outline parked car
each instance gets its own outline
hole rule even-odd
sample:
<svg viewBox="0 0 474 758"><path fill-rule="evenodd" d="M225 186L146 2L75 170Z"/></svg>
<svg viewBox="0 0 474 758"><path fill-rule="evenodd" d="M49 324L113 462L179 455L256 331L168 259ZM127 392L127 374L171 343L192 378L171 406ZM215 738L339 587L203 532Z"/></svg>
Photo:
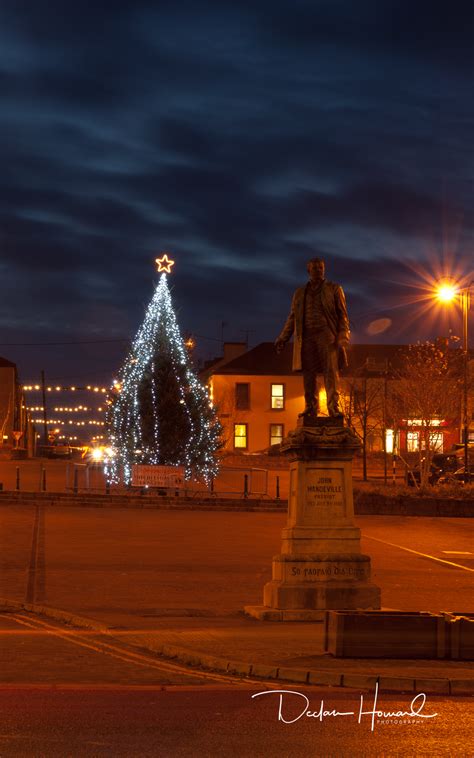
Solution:
<svg viewBox="0 0 474 758"><path fill-rule="evenodd" d="M38 445L37 449L37 453L38 457L53 458L70 459L72 456L72 451L69 445L50 444L52 445Z"/></svg>
<svg viewBox="0 0 474 758"><path fill-rule="evenodd" d="M459 467L459 460L455 453L448 454L435 453L430 464L430 471L428 479L428 484L433 485L439 482L441 477L455 472ZM420 486L421 476L420 464L417 464L413 469L408 470L406 480L408 485L413 486Z"/></svg>
<svg viewBox="0 0 474 758"><path fill-rule="evenodd" d="M474 467L469 469L466 471L464 465L453 472L449 472L441 476L438 480L440 484L444 484L457 482L464 483L474 483Z"/></svg>

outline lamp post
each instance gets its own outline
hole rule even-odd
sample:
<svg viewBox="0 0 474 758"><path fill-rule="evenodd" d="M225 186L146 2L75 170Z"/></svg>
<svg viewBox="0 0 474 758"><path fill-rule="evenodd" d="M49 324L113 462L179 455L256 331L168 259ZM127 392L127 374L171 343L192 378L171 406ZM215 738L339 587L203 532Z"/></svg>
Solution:
<svg viewBox="0 0 474 758"><path fill-rule="evenodd" d="M470 307L471 296L471 292L474 282L465 287L459 287L448 280L441 282L437 290L437 296L440 301L447 303L451 302L459 298L462 314L463 340L463 416L462 421L464 449L464 465L466 480L469 470L468 441L469 430L468 415L468 385L469 381L468 350L468 311Z"/></svg>

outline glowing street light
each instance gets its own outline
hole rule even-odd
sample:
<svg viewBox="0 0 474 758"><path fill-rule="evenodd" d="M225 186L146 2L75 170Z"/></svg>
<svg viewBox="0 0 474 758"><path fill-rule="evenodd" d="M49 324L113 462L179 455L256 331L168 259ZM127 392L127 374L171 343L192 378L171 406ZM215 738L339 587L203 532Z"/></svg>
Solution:
<svg viewBox="0 0 474 758"><path fill-rule="evenodd" d="M436 290L436 296L442 303L451 303L458 299L461 307L463 328L463 347L464 369L463 394L463 431L464 453L464 465L467 482L467 474L469 470L468 443L469 424L468 421L468 385L469 381L468 372L468 311L470 307L471 299L471 292L474 282L464 287L456 285L452 280L447 279L440 282Z"/></svg>
<svg viewBox="0 0 474 758"><path fill-rule="evenodd" d="M455 298L458 292L456 286L448 281L441 282L436 292L438 298L441 302L446 303L452 302Z"/></svg>

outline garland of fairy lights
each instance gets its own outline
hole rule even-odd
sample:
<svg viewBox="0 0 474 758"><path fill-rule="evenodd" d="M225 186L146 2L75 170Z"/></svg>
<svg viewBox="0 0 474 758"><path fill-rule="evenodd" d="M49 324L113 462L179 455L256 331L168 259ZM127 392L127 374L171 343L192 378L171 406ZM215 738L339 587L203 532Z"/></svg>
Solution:
<svg viewBox="0 0 474 758"><path fill-rule="evenodd" d="M164 339L179 390L180 403L184 406L190 430L178 460L173 461L172 465L183 466L186 478L201 478L208 482L219 471L214 452L220 447L221 428L211 404L207 390L200 382L191 369L186 349L177 324L167 280L167 276L173 264L165 254L161 259L156 259L161 276L143 323L134 340L129 354L121 370L115 386L116 395L109 412L109 441L114 454L106 464L105 471L109 480L116 483L122 480L127 484L131 481L133 464L160 464L160 431L157 413L153 413L153 429L154 443L152 447L146 445L143 436L140 412L139 388L146 371L154 371L153 361L159 338ZM195 404L205 406L209 411L196 426L190 411L188 398L192 395ZM151 380L152 403L155 408L157 387ZM178 378L184 371L185 385Z"/></svg>

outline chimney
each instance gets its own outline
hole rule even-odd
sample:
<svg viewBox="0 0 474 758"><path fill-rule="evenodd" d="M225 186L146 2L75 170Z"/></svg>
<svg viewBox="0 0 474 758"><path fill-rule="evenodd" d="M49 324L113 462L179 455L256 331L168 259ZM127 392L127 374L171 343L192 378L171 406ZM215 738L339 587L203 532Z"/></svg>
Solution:
<svg viewBox="0 0 474 758"><path fill-rule="evenodd" d="M227 363L239 357L247 351L247 347L245 342L224 342L223 349L223 363Z"/></svg>

